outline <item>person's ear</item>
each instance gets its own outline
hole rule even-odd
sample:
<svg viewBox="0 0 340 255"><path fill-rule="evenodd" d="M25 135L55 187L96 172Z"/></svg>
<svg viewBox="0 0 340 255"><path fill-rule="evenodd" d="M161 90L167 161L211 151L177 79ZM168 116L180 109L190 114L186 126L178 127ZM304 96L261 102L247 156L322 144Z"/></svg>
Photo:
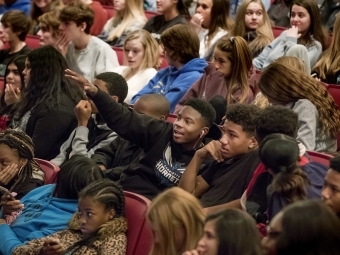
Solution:
<svg viewBox="0 0 340 255"><path fill-rule="evenodd" d="M115 210L114 209L110 209L109 211L108 218L109 216L109 220L113 220L115 216Z"/></svg>
<svg viewBox="0 0 340 255"><path fill-rule="evenodd" d="M250 139L248 147L249 151L250 150L254 149L258 147L258 144L256 139L255 136L252 136Z"/></svg>
<svg viewBox="0 0 340 255"><path fill-rule="evenodd" d="M165 121L166 119L167 118L163 115L161 115L158 119Z"/></svg>
<svg viewBox="0 0 340 255"><path fill-rule="evenodd" d="M81 27L81 31L84 32L87 26L88 25L84 22L82 22L80 26Z"/></svg>
<svg viewBox="0 0 340 255"><path fill-rule="evenodd" d="M200 134L200 138L202 138L206 135L208 134L209 130L209 128L208 127L204 127L204 129L203 127Z"/></svg>
<svg viewBox="0 0 340 255"><path fill-rule="evenodd" d="M24 158L20 159L20 160L19 163L20 161L18 168L19 166L19 169L23 167L25 167L28 162L28 159L22 159Z"/></svg>
<svg viewBox="0 0 340 255"><path fill-rule="evenodd" d="M113 100L115 100L117 103L119 100L120 99L116 96L111 96Z"/></svg>

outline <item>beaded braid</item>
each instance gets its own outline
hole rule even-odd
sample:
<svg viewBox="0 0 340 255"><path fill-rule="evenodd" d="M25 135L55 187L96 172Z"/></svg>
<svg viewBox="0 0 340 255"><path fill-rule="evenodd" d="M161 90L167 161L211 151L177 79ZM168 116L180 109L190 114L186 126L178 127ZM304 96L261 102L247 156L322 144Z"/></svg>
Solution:
<svg viewBox="0 0 340 255"><path fill-rule="evenodd" d="M11 148L17 151L20 158L28 159L28 163L20 169L18 174L18 178L11 188L8 190L12 191L16 189L31 178L33 177L33 173L40 173L38 172L44 173L43 172L38 163L34 159L34 148L32 139L24 132L10 129L5 130L7 131L0 133L0 144L4 144Z"/></svg>
<svg viewBox="0 0 340 255"><path fill-rule="evenodd" d="M79 194L79 198L89 198L102 204L105 206L105 209L115 209L115 215L113 220L124 216L125 199L122 188L113 182L107 179L101 179L103 180L98 180L90 184L82 190ZM63 254L72 254L80 249L85 245L91 247L96 240L100 239L101 234L99 233L100 227L96 232L92 234L88 237L81 240L77 242L65 250Z"/></svg>

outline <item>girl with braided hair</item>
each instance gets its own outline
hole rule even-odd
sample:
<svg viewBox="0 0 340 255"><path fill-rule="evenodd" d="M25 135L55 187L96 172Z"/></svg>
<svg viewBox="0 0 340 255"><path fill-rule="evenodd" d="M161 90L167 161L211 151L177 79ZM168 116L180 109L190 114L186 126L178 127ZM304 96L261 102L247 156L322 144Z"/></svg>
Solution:
<svg viewBox="0 0 340 255"><path fill-rule="evenodd" d="M72 218L69 222L67 230L57 232L49 237L37 239L31 241L22 246L17 247L12 254L18 255L23 254L37 255L50 254L103 254L126 255L126 249L127 239L125 233L127 229L127 223L124 214L125 199L122 189L115 183L107 179L103 179L95 181L87 186L79 193L78 212L74 214Z"/></svg>
<svg viewBox="0 0 340 255"><path fill-rule="evenodd" d="M23 132L9 129L2 133L0 133L0 185L6 188L11 192L17 192L16 199L20 199L31 190L44 184L44 173L37 162L34 159L34 147L31 138Z"/></svg>
<svg viewBox="0 0 340 255"><path fill-rule="evenodd" d="M262 73L259 82L259 88L263 95L267 97L269 102L275 105L282 105L287 108L291 109L298 114L299 127L296 139L303 143L307 150L323 152L335 152L337 147L336 140L340 127L340 115L339 110L333 99L324 86L318 81L304 72L284 63L275 61L266 68Z"/></svg>

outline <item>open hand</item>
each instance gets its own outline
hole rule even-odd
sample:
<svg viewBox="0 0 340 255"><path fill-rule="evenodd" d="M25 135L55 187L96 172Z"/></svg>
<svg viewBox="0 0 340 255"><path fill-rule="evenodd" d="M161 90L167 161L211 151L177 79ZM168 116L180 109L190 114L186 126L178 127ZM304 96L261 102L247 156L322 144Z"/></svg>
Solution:
<svg viewBox="0 0 340 255"><path fill-rule="evenodd" d="M64 250L64 248L62 244L61 244L59 239L57 238L47 237L44 244L40 254L43 255L56 255L63 254Z"/></svg>
<svg viewBox="0 0 340 255"><path fill-rule="evenodd" d="M20 203L20 200L15 200L14 196L15 194L11 193L13 194L6 194L1 197L1 202L3 215L9 215L13 212L16 212L22 210L24 207L24 205Z"/></svg>
<svg viewBox="0 0 340 255"><path fill-rule="evenodd" d="M77 82L78 85L85 90L85 91L88 95L93 96L97 93L98 89L98 88L89 82L86 78L75 72L69 69L66 69L65 72L65 76L72 79Z"/></svg>
<svg viewBox="0 0 340 255"><path fill-rule="evenodd" d="M81 100L76 106L74 110L75 112L76 117L78 121L78 126L87 126L88 122L89 118L90 119L92 111L91 105L88 101L84 100Z"/></svg>
<svg viewBox="0 0 340 255"><path fill-rule="evenodd" d="M16 176L19 170L19 168L17 164L13 163L9 165L6 168L1 171L0 172L0 183L6 185Z"/></svg>
<svg viewBox="0 0 340 255"><path fill-rule="evenodd" d="M14 86L11 84L6 84L6 87L4 92L5 94L4 99L7 106L14 104L20 101L20 93L21 93L19 88Z"/></svg>

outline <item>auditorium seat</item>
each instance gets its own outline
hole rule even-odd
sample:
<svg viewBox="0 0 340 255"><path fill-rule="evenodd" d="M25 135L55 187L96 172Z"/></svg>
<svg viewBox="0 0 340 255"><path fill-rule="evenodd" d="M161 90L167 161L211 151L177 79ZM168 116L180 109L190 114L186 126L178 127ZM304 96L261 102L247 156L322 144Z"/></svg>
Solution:
<svg viewBox="0 0 340 255"><path fill-rule="evenodd" d="M107 14L107 19L109 19L114 16L115 16L116 12L116 10L112 7L114 6L103 6L103 9L106 10Z"/></svg>
<svg viewBox="0 0 340 255"><path fill-rule="evenodd" d="M55 183L56 178L58 173L60 169L58 166L51 162L46 160L35 158L35 159L45 173L45 184L51 184Z"/></svg>
<svg viewBox="0 0 340 255"><path fill-rule="evenodd" d="M4 89L4 77L0 77L0 96L3 91Z"/></svg>
<svg viewBox="0 0 340 255"><path fill-rule="evenodd" d="M324 165L329 166L329 160L334 157L333 156L328 154L312 151L307 151L307 152L311 159L311 161L318 162Z"/></svg>
<svg viewBox="0 0 340 255"><path fill-rule="evenodd" d="M31 35L27 35L26 38L25 43L26 41L27 46L32 50L40 47L40 38L39 36Z"/></svg>
<svg viewBox="0 0 340 255"><path fill-rule="evenodd" d="M332 84L328 84L326 85L327 89L327 90L333 98L335 102L338 106L340 109L340 85Z"/></svg>
<svg viewBox="0 0 340 255"><path fill-rule="evenodd" d="M120 65L124 65L124 52L123 48L119 47L112 46L111 48L115 51L117 55L118 61Z"/></svg>
<svg viewBox="0 0 340 255"><path fill-rule="evenodd" d="M285 27L273 26L272 29L274 37L275 38L279 37L282 32L288 29Z"/></svg>
<svg viewBox="0 0 340 255"><path fill-rule="evenodd" d="M177 115L175 114L169 114L168 119L167 117L167 122L168 122L175 123L173 122L177 119Z"/></svg>

